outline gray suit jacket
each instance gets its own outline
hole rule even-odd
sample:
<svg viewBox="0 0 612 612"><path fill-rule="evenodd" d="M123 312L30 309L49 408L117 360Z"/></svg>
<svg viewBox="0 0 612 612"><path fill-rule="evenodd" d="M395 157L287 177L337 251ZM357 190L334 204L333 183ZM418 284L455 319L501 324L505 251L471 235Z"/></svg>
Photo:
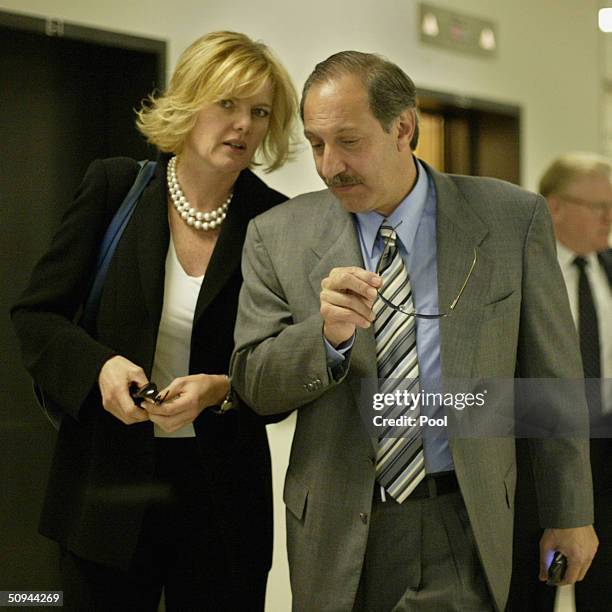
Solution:
<svg viewBox="0 0 612 612"><path fill-rule="evenodd" d="M327 368L319 305L320 282L334 266L364 266L353 220L329 191L304 194L250 222L243 257L244 283L240 297L232 375L237 392L257 411L267 414L300 408L283 495L287 509L287 535L294 611L351 611L365 553L375 480L375 446L356 409L360 380L377 378L373 329L358 330L347 369L339 376ZM478 263L455 314L441 321L441 364L444 378L514 377L518 369L523 377L581 378L581 361L566 294L556 259L552 228L543 198L498 180L439 174L428 167L437 189L437 252L439 304L444 309L457 294L472 260L474 247L478 248ZM513 509L516 474L514 438L450 439L454 464L490 589L500 611L505 605L511 573ZM541 526L566 527L592 524L592 492L587 440L531 440ZM579 400L576 410L587 419L585 402Z"/></svg>

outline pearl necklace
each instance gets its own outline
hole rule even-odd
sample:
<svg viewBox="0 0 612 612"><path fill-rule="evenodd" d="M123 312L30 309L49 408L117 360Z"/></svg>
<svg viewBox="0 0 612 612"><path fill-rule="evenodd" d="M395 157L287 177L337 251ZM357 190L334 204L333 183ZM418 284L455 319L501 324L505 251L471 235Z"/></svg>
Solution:
<svg viewBox="0 0 612 612"><path fill-rule="evenodd" d="M175 156L169 160L167 170L167 183L171 199L174 206L183 220L190 226L197 230L213 230L219 227L225 219L228 208L233 196L232 192L224 203L215 210L208 212L201 212L192 207L185 197L180 187L176 171L177 157Z"/></svg>

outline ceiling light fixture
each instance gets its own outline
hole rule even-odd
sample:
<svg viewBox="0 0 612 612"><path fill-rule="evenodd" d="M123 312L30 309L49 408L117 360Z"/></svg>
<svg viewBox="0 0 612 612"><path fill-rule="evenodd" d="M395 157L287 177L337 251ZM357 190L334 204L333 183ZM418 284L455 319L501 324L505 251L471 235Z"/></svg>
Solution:
<svg viewBox="0 0 612 612"><path fill-rule="evenodd" d="M612 8L603 8L599 10L598 21L599 29L603 32L612 32Z"/></svg>

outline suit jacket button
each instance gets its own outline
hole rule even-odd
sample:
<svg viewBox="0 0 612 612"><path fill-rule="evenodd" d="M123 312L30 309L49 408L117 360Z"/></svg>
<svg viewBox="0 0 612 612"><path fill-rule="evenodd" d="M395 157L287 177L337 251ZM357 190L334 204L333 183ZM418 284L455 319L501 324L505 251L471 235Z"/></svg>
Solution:
<svg viewBox="0 0 612 612"><path fill-rule="evenodd" d="M368 522L368 514L366 513L360 513L360 518L363 524L367 524Z"/></svg>

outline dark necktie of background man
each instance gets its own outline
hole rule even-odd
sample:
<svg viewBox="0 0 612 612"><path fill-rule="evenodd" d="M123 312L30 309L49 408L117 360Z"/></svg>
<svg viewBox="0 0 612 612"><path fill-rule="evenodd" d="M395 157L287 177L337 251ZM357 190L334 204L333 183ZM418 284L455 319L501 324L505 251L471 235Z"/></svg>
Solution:
<svg viewBox="0 0 612 612"><path fill-rule="evenodd" d="M590 284L586 271L588 264L587 260L579 256L574 259L574 263L579 271L578 294L578 328L585 381L587 398L592 424L596 423L602 417L601 406L602 399L600 378L601 374L599 331L598 319Z"/></svg>

